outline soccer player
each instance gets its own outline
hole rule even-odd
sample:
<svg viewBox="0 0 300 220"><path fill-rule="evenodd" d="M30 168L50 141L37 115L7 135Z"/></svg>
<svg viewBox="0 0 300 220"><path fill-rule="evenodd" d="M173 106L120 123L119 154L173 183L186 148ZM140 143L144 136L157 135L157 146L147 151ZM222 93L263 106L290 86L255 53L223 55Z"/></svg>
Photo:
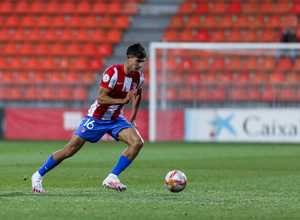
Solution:
<svg viewBox="0 0 300 220"><path fill-rule="evenodd" d="M146 51L141 43L137 42L128 47L126 53L126 62L121 65L113 65L105 70L98 92L97 98L88 111L88 113L73 135L69 143L62 149L53 153L38 171L33 174L32 179L32 189L33 193L44 193L42 186L42 180L44 175L58 165L65 159L72 156L81 149L86 141L94 143L98 141L107 133L118 141L124 141L128 146L119 159L115 166L102 184L105 187L114 189L121 192L126 190L126 186L119 181L118 175L128 167L138 154L144 142L137 129L135 121L141 100L142 96L142 88L145 80L143 74L139 69L142 67L146 57ZM131 116L128 122L123 116L124 105L133 99Z"/></svg>

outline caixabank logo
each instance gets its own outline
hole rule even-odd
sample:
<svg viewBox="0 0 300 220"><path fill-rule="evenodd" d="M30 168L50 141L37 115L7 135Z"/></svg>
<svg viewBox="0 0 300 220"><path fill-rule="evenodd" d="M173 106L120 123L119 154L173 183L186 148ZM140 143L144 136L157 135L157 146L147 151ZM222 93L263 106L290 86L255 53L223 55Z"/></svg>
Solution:
<svg viewBox="0 0 300 220"><path fill-rule="evenodd" d="M231 134L235 136L237 136L237 132L236 131L232 125L231 122L234 116L234 114L232 114L226 117L222 117L218 115L216 115L216 119L212 121L209 121L209 124L212 125L212 130L210 134L211 137L214 138L219 136L223 130L226 130Z"/></svg>

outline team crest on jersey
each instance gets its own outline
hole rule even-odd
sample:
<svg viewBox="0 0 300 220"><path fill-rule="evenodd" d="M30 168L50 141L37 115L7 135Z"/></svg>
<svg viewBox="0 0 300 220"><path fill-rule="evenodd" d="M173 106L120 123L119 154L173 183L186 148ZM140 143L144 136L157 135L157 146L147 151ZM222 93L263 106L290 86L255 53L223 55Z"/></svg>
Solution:
<svg viewBox="0 0 300 220"><path fill-rule="evenodd" d="M87 129L83 127L81 130L81 133L85 133L86 130Z"/></svg>
<svg viewBox="0 0 300 220"><path fill-rule="evenodd" d="M107 74L104 74L103 77L103 82L108 82L110 78L111 77Z"/></svg>
<svg viewBox="0 0 300 220"><path fill-rule="evenodd" d="M136 89L137 87L137 83L135 82L133 82L133 89Z"/></svg>

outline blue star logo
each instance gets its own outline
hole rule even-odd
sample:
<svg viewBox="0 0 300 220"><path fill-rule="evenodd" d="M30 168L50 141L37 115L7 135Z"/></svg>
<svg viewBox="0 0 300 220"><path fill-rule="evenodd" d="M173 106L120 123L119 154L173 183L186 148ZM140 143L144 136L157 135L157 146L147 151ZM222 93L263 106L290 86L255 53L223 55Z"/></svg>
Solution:
<svg viewBox="0 0 300 220"><path fill-rule="evenodd" d="M218 116L217 117L215 121L210 121L209 123L212 125L217 127L217 129L214 135L216 137L218 136L223 128L228 130L229 132L235 136L237 135L237 134L233 127L231 126L230 121L233 117L233 114L231 114L231 115L224 119Z"/></svg>

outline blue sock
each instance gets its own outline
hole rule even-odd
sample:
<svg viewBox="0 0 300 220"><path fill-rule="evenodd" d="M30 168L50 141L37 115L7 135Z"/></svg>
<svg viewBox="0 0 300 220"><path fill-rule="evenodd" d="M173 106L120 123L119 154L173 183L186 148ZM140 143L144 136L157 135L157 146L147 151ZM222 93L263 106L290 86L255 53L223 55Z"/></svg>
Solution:
<svg viewBox="0 0 300 220"><path fill-rule="evenodd" d="M58 165L60 163L55 162L52 155L51 155L47 161L45 163L38 171L41 176L43 176L49 171Z"/></svg>
<svg viewBox="0 0 300 220"><path fill-rule="evenodd" d="M122 155L121 155L118 162L117 163L111 172L111 174L114 174L118 176L122 171L123 171L131 164L132 160L131 160L126 157Z"/></svg>

